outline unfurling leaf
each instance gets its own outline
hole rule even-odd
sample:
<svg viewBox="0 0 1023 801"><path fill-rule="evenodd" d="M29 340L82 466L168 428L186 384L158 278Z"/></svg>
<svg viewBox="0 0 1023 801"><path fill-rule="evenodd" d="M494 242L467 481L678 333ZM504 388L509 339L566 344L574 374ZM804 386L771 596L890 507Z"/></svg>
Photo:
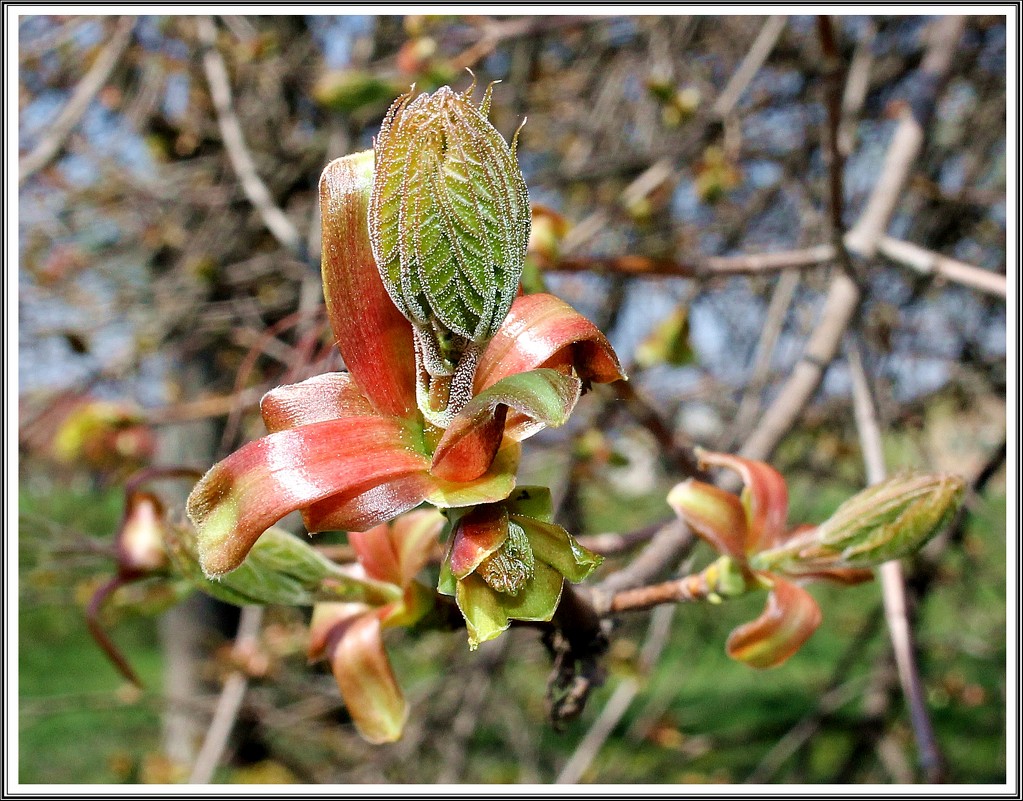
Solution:
<svg viewBox="0 0 1023 801"><path fill-rule="evenodd" d="M549 490L542 487L520 487L513 498L499 504L481 505L457 519L447 557L441 567L438 589L442 594L453 595L465 619L471 648L496 637L509 627L511 620L546 621L551 619L560 601L564 580L579 582L588 577L603 560L580 545L565 529L551 522L552 508Z"/></svg>
<svg viewBox="0 0 1023 801"><path fill-rule="evenodd" d="M480 108L470 102L472 88L462 95L444 86L431 95L424 93L413 99L412 92L398 99L388 112L376 143L376 164L370 211L370 236L383 283L398 309L438 347L441 358L452 366L468 342L480 343L491 339L506 316L518 289L530 227L530 211L527 189L512 149L488 120L489 89Z"/></svg>

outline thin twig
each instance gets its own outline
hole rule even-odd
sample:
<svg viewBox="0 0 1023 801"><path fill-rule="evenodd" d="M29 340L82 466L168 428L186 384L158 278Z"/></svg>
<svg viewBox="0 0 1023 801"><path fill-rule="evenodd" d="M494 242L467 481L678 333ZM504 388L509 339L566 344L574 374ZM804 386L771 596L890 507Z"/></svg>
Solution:
<svg viewBox="0 0 1023 801"><path fill-rule="evenodd" d="M620 591L611 600L609 612L614 613L630 611L639 611L667 604L677 604L685 602L705 601L712 593L712 588L702 574L697 574L658 584Z"/></svg>
<svg viewBox="0 0 1023 801"><path fill-rule="evenodd" d="M203 45L203 63L224 145L245 195L256 209L268 230L281 245L305 261L305 246L299 230L291 220L275 203L266 185L258 175L254 161L246 144L241 126L234 110L227 68L216 44L216 29L213 19L208 16L199 16L197 20L199 38Z"/></svg>
<svg viewBox="0 0 1023 801"><path fill-rule="evenodd" d="M780 335L783 329L799 280L799 275L794 272L785 272L779 279L771 297L757 346L750 375L732 427L737 437L746 435L756 417L761 405L761 395L766 385L773 355Z"/></svg>
<svg viewBox="0 0 1023 801"><path fill-rule="evenodd" d="M660 575L664 574L680 561L696 543L690 528L682 520L672 520L660 529L635 559L622 569L610 575L593 588L592 596L595 609L601 614L607 614L616 593L643 585Z"/></svg>
<svg viewBox="0 0 1023 801"><path fill-rule="evenodd" d="M774 47L786 24L787 19L785 15L773 15L768 17L740 65L720 94L713 107L713 113L719 117L726 117L731 113L741 96L763 64Z"/></svg>
<svg viewBox="0 0 1023 801"><path fill-rule="evenodd" d="M832 244L821 244L793 250L734 256L695 258L685 260L631 254L603 256L563 256L555 263L544 263L543 269L550 272L580 272L613 273L639 277L680 277L702 280L739 275L758 275L826 267L838 259L838 253ZM886 257L919 273L962 285L992 295L1006 297L1007 289L1006 275L966 263L886 235L875 246ZM854 255L865 256L861 240L854 238L851 232L844 238L844 246Z"/></svg>
<svg viewBox="0 0 1023 801"><path fill-rule="evenodd" d="M46 166L60 153L67 139L99 91L106 83L124 52L130 44L136 20L135 16L125 16L120 19L110 39L83 78L75 88L69 100L55 120L47 128L45 134L33 150L19 160L19 186L23 185L28 178Z"/></svg>
<svg viewBox="0 0 1023 801"><path fill-rule="evenodd" d="M860 301L860 291L855 282L843 273L833 278L816 326L807 341L802 355L789 377L761 418L756 430L749 436L739 452L746 458L761 460L768 459L782 438L790 431L819 385L825 371L837 353L841 340L853 317Z"/></svg>
<svg viewBox="0 0 1023 801"><path fill-rule="evenodd" d="M906 587L901 565L898 561L890 561L881 566L880 573L885 612L902 688L910 708L910 716L925 778L931 783L941 781L944 771L942 754L937 743L927 708L924 689L915 659L912 631L909 620ZM874 484L884 481L887 475L882 446L881 432L867 376L857 345L850 342L848 353L853 393L855 418L869 483Z"/></svg>
<svg viewBox="0 0 1023 801"><path fill-rule="evenodd" d="M816 267L826 264L834 259L835 253L831 246L825 244L795 250L734 256L697 258L685 260L649 257L640 255L596 256L562 256L556 263L543 265L548 271L624 273L628 275L654 277L672 276L699 279L708 279L723 276L750 275ZM597 230L606 224L606 219L600 218L592 224Z"/></svg>
<svg viewBox="0 0 1023 801"><path fill-rule="evenodd" d="M610 386L627 413L637 422L649 431L657 441L665 458L679 474L679 478L697 477L705 480L709 477L698 465L694 450L694 443L673 430L649 400L640 392L632 381L618 381Z"/></svg>
<svg viewBox="0 0 1023 801"><path fill-rule="evenodd" d="M621 533L604 533L588 535L578 535L576 539L580 545L603 556L611 556L625 552L649 540L666 524L662 521L642 527L633 531Z"/></svg>
<svg viewBox="0 0 1023 801"><path fill-rule="evenodd" d="M248 685L248 677L243 669L234 669L226 680L217 703L213 717L189 778L189 784L208 784L222 757L242 704ZM263 616L263 608L258 606L242 607L238 630L232 653L242 659L253 648L257 640Z"/></svg>

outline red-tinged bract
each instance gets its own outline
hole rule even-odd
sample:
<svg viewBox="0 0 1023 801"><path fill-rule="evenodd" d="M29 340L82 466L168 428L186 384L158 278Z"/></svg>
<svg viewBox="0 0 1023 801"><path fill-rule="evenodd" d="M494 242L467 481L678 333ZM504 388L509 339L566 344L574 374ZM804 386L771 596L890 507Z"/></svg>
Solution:
<svg viewBox="0 0 1023 801"><path fill-rule="evenodd" d="M738 472L745 484L741 498L712 485L691 479L679 484L669 493L668 502L693 531L720 553L735 560L745 573L748 585L769 588L766 609L756 620L737 627L728 638L727 652L733 658L757 668L775 667L785 662L808 640L822 620L819 606L807 591L789 579L828 579L842 583L854 583L872 578L871 571L827 566L790 575L788 571L757 569L757 555L805 535L807 527L787 530L788 494L784 479L771 465L737 456L700 451L698 456L703 467L724 467Z"/></svg>

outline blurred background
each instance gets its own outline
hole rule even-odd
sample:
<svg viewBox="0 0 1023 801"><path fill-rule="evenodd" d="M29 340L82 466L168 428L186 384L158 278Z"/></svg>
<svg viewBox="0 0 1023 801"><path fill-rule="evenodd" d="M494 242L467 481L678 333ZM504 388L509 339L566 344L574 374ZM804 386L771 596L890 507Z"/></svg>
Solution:
<svg viewBox="0 0 1023 801"><path fill-rule="evenodd" d="M206 466L264 430L255 406L265 390L340 366L321 307L317 179L329 159L369 147L387 106L411 85L427 90L495 81L492 122L509 139L525 118L517 149L535 210L526 285L560 294L607 332L631 374L632 398L597 391L582 401L570 425L530 440L520 479L553 487L562 525L583 536L639 531L671 516L664 495L679 478L675 449L691 443L732 451L749 442L815 333L839 267L833 238L828 99L841 99L842 227L854 228L893 164L886 160L914 118L924 132L877 242L854 251L863 298L845 336L862 350L878 406L888 467L953 470L970 483L965 513L906 569L926 697L952 782L1005 781L1006 18L833 17L829 41L816 17L714 16L223 16L20 16L19 31L20 778L22 782L165 782L186 780L232 658L237 612L193 598L175 606L153 593L122 597L110 606L109 628L146 684L141 692L122 680L87 636L81 607L112 567L110 539L120 520L125 476L149 464ZM608 656L606 680L580 718L558 733L547 724L544 697L549 661L535 634L519 629L471 655L460 635L395 633L390 650L413 709L405 739L392 746L368 746L355 735L328 670L304 662L305 619L300 609L268 609L258 646L243 667L249 686L224 757L209 779L228 782L907 782L919 779L913 738L894 668L876 584L847 589L815 588L825 625L782 669L759 673L727 659L722 649L730 628L754 616L761 601L681 607L621 620ZM791 482L791 522L817 522L866 483L844 350L815 363L824 380L773 450L773 462ZM607 545L606 576L635 552Z"/></svg>

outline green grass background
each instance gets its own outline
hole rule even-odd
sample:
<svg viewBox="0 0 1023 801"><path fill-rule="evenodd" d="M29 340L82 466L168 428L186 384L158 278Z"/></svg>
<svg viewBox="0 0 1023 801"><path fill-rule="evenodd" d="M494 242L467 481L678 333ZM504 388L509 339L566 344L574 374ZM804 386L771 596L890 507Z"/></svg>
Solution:
<svg viewBox="0 0 1023 801"><path fill-rule="evenodd" d="M604 783L743 782L782 736L813 710L839 660L852 650L857 658L849 673L851 697L821 729L801 758L784 762L772 782L830 782L845 759L862 716L862 693L872 661L886 646L884 625L868 638L859 637L860 629L881 601L877 584L840 589L816 585L812 590L824 612L824 624L802 651L781 669L759 673L727 659L722 647L730 629L758 615L764 598L749 598L719 606L695 605L678 608L663 657L583 780ZM40 555L67 531L107 538L119 522L121 496L116 491L62 489L58 493L30 486L21 490L21 577L18 671L20 706L19 770L22 783L103 783L159 780L161 659L154 617L118 620L111 631L150 689L139 696L130 692L87 635L82 612L83 583L103 571L104 561L94 559L57 567ZM949 761L953 782L998 783L1005 779L1005 490L995 485L972 509L965 543L944 557L940 579L920 611L918 630L922 669L938 737ZM595 692L583 716L558 735L545 723L543 693L549 663L530 631L512 631L514 655L494 683L500 702L516 704L535 744L540 781L553 779L620 681L635 674L635 653L645 633L646 615L629 618L617 633L607 683ZM514 782L522 776L495 713L483 716L470 742L465 781ZM595 532L636 525L664 516L663 486L646 498L622 498L605 485L585 496L586 528ZM410 697L433 681L443 686L445 661L429 658L445 635L433 634L420 643L408 637L391 652ZM844 484L792 480L792 520L821 520L850 492ZM911 762L914 754L911 730L901 723L895 730L895 742ZM868 762L853 781L890 781L890 776ZM278 780L270 777L239 773L244 780ZM240 778L222 770L218 779Z"/></svg>

